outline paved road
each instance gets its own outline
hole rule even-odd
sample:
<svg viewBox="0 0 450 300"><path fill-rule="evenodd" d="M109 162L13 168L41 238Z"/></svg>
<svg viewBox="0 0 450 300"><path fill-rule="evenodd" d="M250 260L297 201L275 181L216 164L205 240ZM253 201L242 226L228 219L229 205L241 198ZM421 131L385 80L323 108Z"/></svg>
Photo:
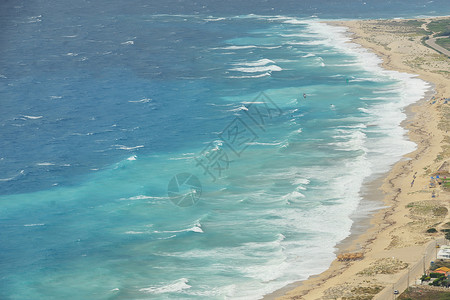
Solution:
<svg viewBox="0 0 450 300"><path fill-rule="evenodd" d="M437 255L437 251L436 244L442 245L448 243L444 238L440 238L436 240L429 242L427 246L425 247L422 259L411 266L407 270L403 271L404 274L395 282L388 286L374 297L374 300L386 300L397 299L397 295L393 293L394 290L398 290L400 294L404 291L411 285L415 284L416 279L420 278L424 273L424 268L428 268L430 266L430 262L435 260Z"/></svg>
<svg viewBox="0 0 450 300"><path fill-rule="evenodd" d="M427 40L425 40L425 43L431 47L439 52L440 52L450 57L450 51L435 43L438 38L443 38L447 36L442 36L444 37L433 37Z"/></svg>

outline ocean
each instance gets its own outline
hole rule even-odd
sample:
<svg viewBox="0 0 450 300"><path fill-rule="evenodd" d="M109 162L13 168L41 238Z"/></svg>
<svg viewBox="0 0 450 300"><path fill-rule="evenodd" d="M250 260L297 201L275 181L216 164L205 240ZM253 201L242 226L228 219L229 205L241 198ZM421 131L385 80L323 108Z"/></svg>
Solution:
<svg viewBox="0 0 450 300"><path fill-rule="evenodd" d="M403 155L415 149L400 124L406 117L404 108L422 98L431 86L413 75L383 70L378 57L352 42L346 30L319 22L328 19L413 17L449 14L450 4L446 1L262 1L85 1L62 1L5 1L1 3L0 104L0 299L257 299L288 284L324 271L335 258L336 245L350 234L352 215L368 211L358 211L363 184L388 171ZM365 210L376 210L379 203Z"/></svg>

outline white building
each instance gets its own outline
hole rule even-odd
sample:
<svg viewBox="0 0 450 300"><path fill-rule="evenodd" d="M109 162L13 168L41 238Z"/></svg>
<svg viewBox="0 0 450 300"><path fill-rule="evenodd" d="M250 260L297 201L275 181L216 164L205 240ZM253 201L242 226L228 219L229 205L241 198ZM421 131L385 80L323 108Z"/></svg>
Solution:
<svg viewBox="0 0 450 300"><path fill-rule="evenodd" d="M450 260L450 246L446 245L442 245L437 255L437 259L443 259Z"/></svg>

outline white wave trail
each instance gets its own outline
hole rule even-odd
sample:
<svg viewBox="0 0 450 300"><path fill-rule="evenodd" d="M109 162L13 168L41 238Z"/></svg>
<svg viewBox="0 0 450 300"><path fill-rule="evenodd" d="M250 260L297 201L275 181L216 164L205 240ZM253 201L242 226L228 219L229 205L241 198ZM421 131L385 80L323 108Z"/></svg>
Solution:
<svg viewBox="0 0 450 300"><path fill-rule="evenodd" d="M269 72L264 72L266 73L255 75L251 75L235 76L228 76L228 78L242 79L249 78L260 78L264 77L271 76L271 73Z"/></svg>
<svg viewBox="0 0 450 300"><path fill-rule="evenodd" d="M232 45L228 46L215 48L211 48L211 49L216 50L218 49L223 50L236 50L251 49L255 48L266 49L276 49L281 47L281 45L276 46L272 46L266 45L265 46L261 45Z"/></svg>
<svg viewBox="0 0 450 300"><path fill-rule="evenodd" d="M267 66L249 67L240 67L231 69L232 71L236 71L248 73L263 72L281 71L284 70L280 67L276 65L271 65Z"/></svg>
<svg viewBox="0 0 450 300"><path fill-rule="evenodd" d="M136 100L131 100L127 102L134 103L147 103L153 100L150 98L142 98L144 99Z"/></svg>
<svg viewBox="0 0 450 300"><path fill-rule="evenodd" d="M0 182L5 182L13 180L19 176L24 174L25 172L26 171L22 170L20 172L12 177L6 178L0 178Z"/></svg>
<svg viewBox="0 0 450 300"><path fill-rule="evenodd" d="M114 145L118 148L116 149L125 150L134 150L139 148L143 148L145 146L141 145L132 147L128 147L123 145Z"/></svg>
<svg viewBox="0 0 450 300"><path fill-rule="evenodd" d="M240 46L236 46L232 45L234 46L228 46L221 48L217 48L217 49L234 50L247 49L256 48L256 46L252 45Z"/></svg>
<svg viewBox="0 0 450 300"><path fill-rule="evenodd" d="M171 293L178 292L182 291L183 290L191 288L190 284L189 286L188 284L189 280L186 278L181 278L171 283L159 287L155 287L153 286L146 288L142 288L138 290L141 292L155 294Z"/></svg>
<svg viewBox="0 0 450 300"><path fill-rule="evenodd" d="M44 162L42 163L38 163L35 165L40 166L53 166L56 164L48 162Z"/></svg>
<svg viewBox="0 0 450 300"><path fill-rule="evenodd" d="M33 119L31 120L40 119L44 116L34 116L24 115L23 117L27 119Z"/></svg>
<svg viewBox="0 0 450 300"><path fill-rule="evenodd" d="M179 230L167 231L154 231L154 233L171 233L188 232L192 232L203 233L200 222L198 220L192 227L184 229Z"/></svg>
<svg viewBox="0 0 450 300"><path fill-rule="evenodd" d="M269 59L260 59L260 60L252 62L235 63L234 65L249 66L249 67L258 66L263 66L269 64L275 64L275 62Z"/></svg>

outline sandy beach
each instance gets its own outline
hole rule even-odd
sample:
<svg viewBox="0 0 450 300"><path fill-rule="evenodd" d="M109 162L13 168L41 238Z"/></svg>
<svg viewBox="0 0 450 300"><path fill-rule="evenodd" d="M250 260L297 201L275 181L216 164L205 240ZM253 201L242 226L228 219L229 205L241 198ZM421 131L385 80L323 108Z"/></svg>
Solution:
<svg viewBox="0 0 450 300"><path fill-rule="evenodd" d="M415 104L407 108L408 119L401 124L409 131L409 139L417 144L417 150L409 154L394 166L389 174L381 180L372 182L368 188L367 197L377 201L383 201L386 208L378 211L372 216L363 234L355 232L350 240L340 246L337 255L356 253L362 254L364 258L348 261L334 261L328 270L297 285L289 291L284 290L266 298L289 299L385 299L386 291L422 259L426 246L443 237L441 229L450 228L449 206L450 192L444 190L438 183L430 187L431 176L435 175L438 170L449 171L444 162L450 162L450 138L447 131L450 127L450 101L445 103L445 98L450 98L450 58L425 45L421 40L430 32L426 25L433 21L450 17L407 20L374 20L327 22L331 25L347 27L353 42L371 50L382 58L384 68L417 75L434 86L434 91ZM429 228L435 228L437 233L426 233Z"/></svg>

